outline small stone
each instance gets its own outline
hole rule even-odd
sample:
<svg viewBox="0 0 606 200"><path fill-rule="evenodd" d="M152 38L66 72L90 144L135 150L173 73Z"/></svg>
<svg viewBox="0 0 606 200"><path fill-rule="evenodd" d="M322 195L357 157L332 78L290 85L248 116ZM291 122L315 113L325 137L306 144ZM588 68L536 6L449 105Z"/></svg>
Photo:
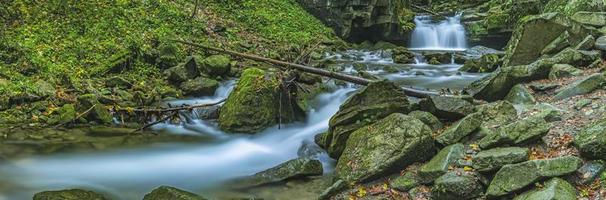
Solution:
<svg viewBox="0 0 606 200"><path fill-rule="evenodd" d="M411 189L420 185L418 178L414 173L409 171L405 173L405 174L394 179L390 184L391 187L400 191L405 192L409 191Z"/></svg>
<svg viewBox="0 0 606 200"><path fill-rule="evenodd" d="M421 182L426 183L430 183L448 171L449 166L455 163L459 159L463 158L464 154L465 148L463 144L454 144L444 148L435 156L428 162L421 167L418 173Z"/></svg>
<svg viewBox="0 0 606 200"><path fill-rule="evenodd" d="M481 151L473 157L473 168L479 171L489 171L496 170L503 166L507 164L513 164L529 160L528 159L528 155L529 151L527 148L513 147L507 148L495 148L487 150Z"/></svg>
<svg viewBox="0 0 606 200"><path fill-rule="evenodd" d="M592 183L595 179L599 177L605 169L605 165L603 161L599 160L595 161L590 161L586 163L580 168L577 171L576 182L577 184L581 184L583 185Z"/></svg>
<svg viewBox="0 0 606 200"><path fill-rule="evenodd" d="M583 99L575 103L575 109L580 110L585 107L591 104L592 102L592 100L590 99Z"/></svg>

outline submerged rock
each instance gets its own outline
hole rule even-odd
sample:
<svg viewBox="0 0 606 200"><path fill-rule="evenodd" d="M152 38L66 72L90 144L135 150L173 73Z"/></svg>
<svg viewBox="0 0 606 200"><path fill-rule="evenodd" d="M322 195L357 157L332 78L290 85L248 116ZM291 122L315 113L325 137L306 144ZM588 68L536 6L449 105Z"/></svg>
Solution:
<svg viewBox="0 0 606 200"><path fill-rule="evenodd" d="M421 167L418 173L421 182L426 183L430 183L448 171L448 167L459 159L463 158L465 152L464 148L465 148L463 144L454 144L444 148L435 156L428 162Z"/></svg>
<svg viewBox="0 0 606 200"><path fill-rule="evenodd" d="M181 83L180 87L183 91L185 95L194 96L209 96L214 94L216 89L219 87L219 82L215 80L203 77L199 77L194 79L186 81L182 83Z"/></svg>
<svg viewBox="0 0 606 200"><path fill-rule="evenodd" d="M438 96L430 96L420 102L421 109L425 111L429 112L440 118L454 121L474 112L474 108L473 104L466 100L460 97Z"/></svg>
<svg viewBox="0 0 606 200"><path fill-rule="evenodd" d="M283 93L280 88L280 82L277 77L268 74L264 71L256 68L250 68L244 71L239 81L221 109L219 115L219 126L223 131L242 133L255 133L279 123L287 123L303 119L305 114L296 102L296 98L280 97Z"/></svg>
<svg viewBox="0 0 606 200"><path fill-rule="evenodd" d="M581 166L582 162L580 158L573 156L565 156L552 159L527 161L522 163L505 165L496 173L487 190L486 193L489 198L502 196L521 189L544 178L560 176L574 172Z"/></svg>
<svg viewBox="0 0 606 200"><path fill-rule="evenodd" d="M583 130L576 134L574 138L574 143L584 157L600 159L606 159L606 121L602 119L602 121L586 126Z"/></svg>
<svg viewBox="0 0 606 200"><path fill-rule="evenodd" d="M512 88L508 94L504 99L505 100L513 104L532 104L536 103L536 101L533 95L528 90L524 85L520 84L518 84Z"/></svg>
<svg viewBox="0 0 606 200"><path fill-rule="evenodd" d="M514 200L576 200L577 192L574 186L567 182L567 181L560 178L552 178L544 183L542 187L531 190L519 195L514 198Z"/></svg>
<svg viewBox="0 0 606 200"><path fill-rule="evenodd" d="M436 179L434 185L432 189L433 198L437 200L455 200L474 199L477 197L481 196L484 190L482 185L480 182L477 174L473 173L453 171L450 171Z"/></svg>
<svg viewBox="0 0 606 200"><path fill-rule="evenodd" d="M528 148L512 147L506 148L495 148L481 151L473 157L473 168L479 171L489 171L496 170L503 166L507 164L513 164L521 162L528 160L529 152Z"/></svg>
<svg viewBox="0 0 606 200"><path fill-rule="evenodd" d="M79 189L67 189L69 190L51 191L46 191L34 194L33 200L108 200L108 198L106 198L102 195L91 191Z"/></svg>
<svg viewBox="0 0 606 200"><path fill-rule="evenodd" d="M554 98L559 100L568 98L579 95L587 94L593 92L594 90L602 88L606 83L606 79L603 74L599 73L589 76L581 80L575 82L563 88L557 92Z"/></svg>
<svg viewBox="0 0 606 200"><path fill-rule="evenodd" d="M323 171L322 163L318 160L305 158L298 158L296 159L290 160L277 166L271 168L248 177L241 178L234 181L234 186L239 187L249 187L262 185L279 182L289 179L299 178L303 177L312 176L322 175Z"/></svg>
<svg viewBox="0 0 606 200"><path fill-rule="evenodd" d="M361 89L353 95L341 105L339 111L329 120L329 131L322 143L317 143L326 150L332 158L339 158L351 133L363 127L387 116L393 113L406 113L410 112L410 105L407 96L401 88L388 81L373 82L367 86Z"/></svg>
<svg viewBox="0 0 606 200"><path fill-rule="evenodd" d="M196 194L176 188L168 186L160 186L144 196L143 200L169 200L167 199L174 200L206 200L206 199Z"/></svg>
<svg viewBox="0 0 606 200"><path fill-rule="evenodd" d="M394 172L404 168L408 165L419 161L423 161L431 156L434 146L434 142L431 136L432 132L430 128L418 119L399 113L394 113L383 119L362 128L352 133L343 152L336 165L336 173L340 178L349 183L365 182Z"/></svg>

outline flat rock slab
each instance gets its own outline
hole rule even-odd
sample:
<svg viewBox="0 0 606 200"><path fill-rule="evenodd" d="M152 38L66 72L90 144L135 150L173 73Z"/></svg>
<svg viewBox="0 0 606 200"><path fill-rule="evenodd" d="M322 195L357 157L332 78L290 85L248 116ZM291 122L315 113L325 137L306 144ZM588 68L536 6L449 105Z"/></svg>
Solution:
<svg viewBox="0 0 606 200"><path fill-rule="evenodd" d="M506 148L495 148L487 150L481 151L473 157L473 168L479 171L489 171L496 170L505 165L509 164L513 164L526 161L528 160L529 151L528 148L512 147Z"/></svg>

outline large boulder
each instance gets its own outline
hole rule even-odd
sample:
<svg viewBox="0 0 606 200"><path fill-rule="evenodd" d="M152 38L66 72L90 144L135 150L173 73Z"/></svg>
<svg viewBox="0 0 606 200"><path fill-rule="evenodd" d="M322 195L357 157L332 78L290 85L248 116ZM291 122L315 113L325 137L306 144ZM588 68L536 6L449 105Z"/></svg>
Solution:
<svg viewBox="0 0 606 200"><path fill-rule="evenodd" d="M566 40L561 42L574 47L590 33L578 23L563 15L556 13L545 13L547 14L538 15L525 18L518 25L506 49L506 54L504 58L504 66L528 65L540 58L543 50L551 44L555 40L563 34L567 35Z"/></svg>
<svg viewBox="0 0 606 200"><path fill-rule="evenodd" d="M577 196L575 187L565 180L558 178L552 178L544 183L542 187L536 188L521 194L515 197L514 200L576 200Z"/></svg>
<svg viewBox="0 0 606 200"><path fill-rule="evenodd" d="M399 87L388 81L374 82L363 88L353 95L341 105L339 111L329 120L329 130L322 143L319 143L320 146L327 150L330 156L337 159L341 155L350 134L358 129L385 117L393 113L407 113L411 110L409 101L404 91Z"/></svg>
<svg viewBox="0 0 606 200"><path fill-rule="evenodd" d="M69 190L51 191L46 191L34 194L33 200L108 200L107 198L100 194L91 191L79 189L67 189Z"/></svg>
<svg viewBox="0 0 606 200"><path fill-rule="evenodd" d="M495 148L481 151L473 157L473 168L479 171L489 171L496 170L505 165L509 164L513 164L526 161L528 160L529 152L528 148L512 147L505 148Z"/></svg>
<svg viewBox="0 0 606 200"><path fill-rule="evenodd" d="M231 67L231 59L228 57L224 55L214 55L208 57L202 61L201 65L198 66L198 70L202 73L205 73L212 76L223 76L227 75L230 71Z"/></svg>
<svg viewBox="0 0 606 200"><path fill-rule="evenodd" d="M408 114L408 115L417 119L418 119L427 125L434 131L438 130L444 127L442 123L437 117L432 114L428 112L420 111L413 111L409 113Z"/></svg>
<svg viewBox="0 0 606 200"><path fill-rule="evenodd" d="M194 96L209 96L214 94L216 89L219 87L219 82L215 80L203 77L199 77L194 79L186 81L182 83L181 83L180 87L183 91L185 95Z"/></svg>
<svg viewBox="0 0 606 200"><path fill-rule="evenodd" d="M420 102L421 110L427 111L440 118L452 121L457 120L461 118L474 112L474 107L472 103L467 100L460 97L440 96L430 96Z"/></svg>
<svg viewBox="0 0 606 200"><path fill-rule="evenodd" d="M492 133L484 137L478 141L478 145L482 148L489 148L498 146L509 145L517 145L527 143L533 141L542 137L549 132L551 128L551 124L541 117L531 117L524 119L515 121L511 123L498 128Z"/></svg>
<svg viewBox="0 0 606 200"><path fill-rule="evenodd" d="M474 113L460 120L440 134L440 135L435 138L440 143L444 145L448 145L456 143L460 141L460 140L474 132L474 131L480 127L483 119L480 113Z"/></svg>
<svg viewBox="0 0 606 200"><path fill-rule="evenodd" d="M484 190L479 178L476 173L472 173L456 171L450 171L436 179L434 185L432 189L433 198L437 200L457 200L474 199L481 196Z"/></svg>
<svg viewBox="0 0 606 200"><path fill-rule="evenodd" d="M423 165L419 170L418 174L421 182L426 183L430 183L447 172L449 168L449 166L453 164L458 160L463 158L465 154L465 148L463 144L454 144L444 148L438 152L438 154L434 156L431 160Z"/></svg>
<svg viewBox="0 0 606 200"><path fill-rule="evenodd" d="M318 18L330 27L342 38L355 42L359 42L367 40L377 41L381 40L392 41L400 41L405 40L404 33L401 23L412 21L413 13L408 9L408 1L396 0L362 1L336 0L297 0L298 3L310 13Z"/></svg>
<svg viewBox="0 0 606 200"><path fill-rule="evenodd" d="M296 158L298 159L293 159L279 165L266 170L247 177L237 179L232 186L250 187L274 183L290 179L301 178L311 176L315 176L322 175L323 171L322 163L318 160L311 159L307 158Z"/></svg>
<svg viewBox="0 0 606 200"><path fill-rule="evenodd" d="M351 134L342 155L338 160L336 167L336 172L337 176L349 183L365 182L398 171L415 162L423 161L429 158L432 154L434 146L434 142L431 136L432 132L430 128L418 119L399 113L394 113L375 123L359 129Z"/></svg>
<svg viewBox="0 0 606 200"><path fill-rule="evenodd" d="M602 121L592 124L586 127L581 131L575 135L574 143L584 157L600 159L606 159L606 120L602 120Z"/></svg>
<svg viewBox="0 0 606 200"><path fill-rule="evenodd" d="M206 199L196 194L176 188L168 186L160 186L144 196L143 200L165 200L169 199L174 200L206 200Z"/></svg>
<svg viewBox="0 0 606 200"><path fill-rule="evenodd" d="M603 87L606 83L606 79L603 73L596 73L585 78L581 80L575 82L557 91L554 98L559 100L568 98L579 95L587 94L592 92Z"/></svg>
<svg viewBox="0 0 606 200"><path fill-rule="evenodd" d="M189 56L184 63L181 63L164 71L165 76L167 76L168 80L172 82L173 83L178 84L185 81L189 79L192 79L200 75L198 68L199 65L197 60L199 60L198 58L194 56Z"/></svg>
<svg viewBox="0 0 606 200"><path fill-rule="evenodd" d="M281 90L280 81L275 75L269 74L260 69L254 68L249 68L244 71L233 91L228 97L220 112L219 119L219 126L223 131L242 133L254 133L279 123L287 123L303 119L305 114L296 102L296 98L290 98ZM281 94L285 96L281 98Z"/></svg>
<svg viewBox="0 0 606 200"><path fill-rule="evenodd" d="M544 178L555 177L565 175L576 171L582 164L582 159L574 156L565 156L551 159L539 160L533 160L515 164L504 165L495 175L488 188L485 194L490 198L496 198L519 190Z"/></svg>

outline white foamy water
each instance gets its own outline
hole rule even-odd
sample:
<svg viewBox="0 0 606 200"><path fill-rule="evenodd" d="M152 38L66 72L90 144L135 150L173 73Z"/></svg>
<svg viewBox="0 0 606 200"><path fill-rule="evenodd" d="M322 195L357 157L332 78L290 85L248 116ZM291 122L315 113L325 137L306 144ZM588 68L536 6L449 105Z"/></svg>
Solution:
<svg viewBox="0 0 606 200"><path fill-rule="evenodd" d="M410 50L433 50L456 51L463 51L467 48L466 35L464 27L460 22L461 13L452 17L448 17L446 20L439 22L434 22L430 16L419 16L415 17L415 21L416 27L412 33Z"/></svg>
<svg viewBox="0 0 606 200"><path fill-rule="evenodd" d="M309 111L307 121L302 123L283 125L281 129L273 127L253 136L243 135L230 135L222 132L210 123L198 125L203 134L223 135L223 138L208 144L188 145L182 144L155 146L133 150L125 150L101 153L77 154L69 154L35 157L18 160L10 164L0 165L0 183L9 184L10 188L0 192L0 198L15 199L30 199L35 192L58 189L73 188L90 188L104 193L115 199L141 199L144 194L161 185L169 185L198 192L202 188L215 186L223 181L237 177L253 174L297 157L297 152L303 143L313 141L313 137L327 129L329 119L354 89L350 88L343 88L330 93L319 95L316 99L316 108ZM226 84L212 97L180 101L187 104L212 102L226 97L234 82ZM181 132L183 128L177 125L161 125L155 128ZM327 165L331 165L331 161L326 154L321 154L316 156Z"/></svg>

